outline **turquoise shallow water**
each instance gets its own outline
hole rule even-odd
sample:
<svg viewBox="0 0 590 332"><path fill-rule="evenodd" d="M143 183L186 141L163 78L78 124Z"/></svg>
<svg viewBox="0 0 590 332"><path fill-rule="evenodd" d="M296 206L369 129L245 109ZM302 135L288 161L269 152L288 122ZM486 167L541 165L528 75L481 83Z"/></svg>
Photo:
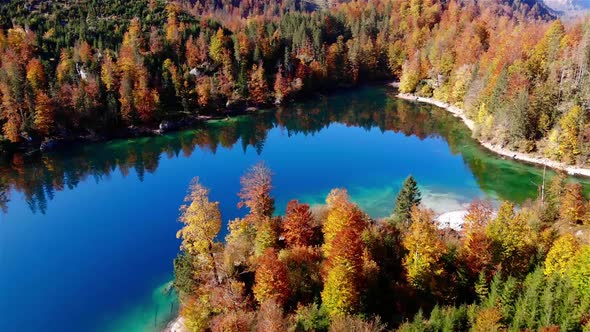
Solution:
<svg viewBox="0 0 590 332"><path fill-rule="evenodd" d="M422 189L425 204L439 212L459 209L472 198L508 199L519 203L535 196L542 177L542 169L498 158L479 147L462 124L442 109L395 99L390 89L369 87L249 116L211 122L198 128L156 137L114 141L83 146L42 156L16 156L0 164L0 202L4 211L0 216L0 331L147 331L159 329L177 310L174 294L165 291L172 276L172 261L178 251L179 242L176 238L178 211L191 178L198 176L211 190L212 199L220 201L224 221L245 214L237 209L239 178L248 167L262 160L273 170L277 212L281 213L289 199L296 198L312 204L321 204L329 190L336 187L346 187L355 201L374 217L389 215L395 196L405 176L413 174Z"/></svg>

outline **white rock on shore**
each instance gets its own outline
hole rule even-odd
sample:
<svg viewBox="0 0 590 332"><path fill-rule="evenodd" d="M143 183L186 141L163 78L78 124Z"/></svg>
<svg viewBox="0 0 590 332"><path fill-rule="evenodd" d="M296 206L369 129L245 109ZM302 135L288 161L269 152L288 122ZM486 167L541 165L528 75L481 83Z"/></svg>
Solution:
<svg viewBox="0 0 590 332"><path fill-rule="evenodd" d="M443 213L436 218L439 228L443 229L446 228L450 228L456 231L461 231L465 218L468 212L467 210L459 210L457 211L452 211Z"/></svg>
<svg viewBox="0 0 590 332"><path fill-rule="evenodd" d="M188 332L188 330L184 324L184 318L180 316L177 317L177 318L172 321L166 326L162 332Z"/></svg>

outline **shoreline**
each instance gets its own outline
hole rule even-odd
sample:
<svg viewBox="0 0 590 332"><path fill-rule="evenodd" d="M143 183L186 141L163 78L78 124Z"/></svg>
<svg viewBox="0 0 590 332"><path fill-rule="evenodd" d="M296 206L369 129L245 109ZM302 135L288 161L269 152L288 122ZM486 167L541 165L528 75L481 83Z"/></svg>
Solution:
<svg viewBox="0 0 590 332"><path fill-rule="evenodd" d="M214 111L203 114L194 114L182 116L179 120L165 119L149 124L145 124L124 126L95 133L77 133L33 138L23 137L22 141L14 143L8 143L4 148L0 145L0 157L5 157L17 153L29 154L42 153L63 149L73 145L106 142L118 139L129 139L147 137L154 137L169 133L192 128L211 120L220 120L231 119L241 116L255 114L280 107L285 107L298 102L304 102L349 90L365 86L387 86L387 80L380 80L366 83L355 86L339 86L329 90L291 98L279 104L268 103L252 106L245 103L224 108L220 108Z"/></svg>
<svg viewBox="0 0 590 332"><path fill-rule="evenodd" d="M476 138L477 142L486 149L498 155L510 158L514 160L536 165L546 166L553 169L558 170L565 171L568 175L575 176L590 177L590 169L572 165L570 165L543 157L539 157L526 153L511 150ZM474 121L468 118L463 110L457 107L433 98L420 97L412 94L402 93L398 93L397 98L409 101L425 103L439 107L451 113L456 117L461 119L466 126L470 129L473 135L475 127ZM397 84L393 83L390 86L397 87Z"/></svg>
<svg viewBox="0 0 590 332"><path fill-rule="evenodd" d="M56 136L33 140L15 143L11 143L10 149L4 151L0 153L3 157L18 153L30 154L50 152L63 149L74 145L79 145L106 142L119 139L129 139L149 137L154 137L195 127L208 121L229 119L259 111L261 109L246 109L239 111L228 111L217 114L188 116L179 120L166 120L150 125L132 125L125 127L117 128L109 132L90 134L76 134L68 136Z"/></svg>

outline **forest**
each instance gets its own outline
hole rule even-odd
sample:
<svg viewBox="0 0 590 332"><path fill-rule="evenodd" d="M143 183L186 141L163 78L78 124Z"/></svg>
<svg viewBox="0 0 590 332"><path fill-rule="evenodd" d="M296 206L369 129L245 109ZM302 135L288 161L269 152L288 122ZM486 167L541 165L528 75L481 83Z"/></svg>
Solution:
<svg viewBox="0 0 590 332"><path fill-rule="evenodd" d="M133 168L139 178L156 170L163 155L192 154L197 146L214 150L239 143L260 153L270 127L313 133L333 122L404 133L421 138L441 134L453 150L464 139L455 126L430 118L437 110L411 110L401 105L388 105L384 111L345 109L341 112L310 109L281 113L282 104L371 83L399 82L399 92L431 98L462 108L475 123L473 135L481 141L583 167L590 164L590 18L561 21L552 10L535 0L195 0L187 1L135 0L40 1L14 0L0 4L0 151L9 151L19 146L75 138L111 137L193 119L198 128L201 120L251 114L250 121L231 123L161 143L147 142L128 148L95 150L105 156L94 162L77 153L65 162L45 155L14 154L1 166L0 209L7 210L11 190L20 191L32 211L46 212L48 199L88 177L101 178L119 170L125 177ZM322 206L291 200L282 216L275 213L271 169L256 163L242 176L239 206L246 216L229 221L226 237L219 202L210 200L205 178L193 180L180 213L180 253L174 262L175 282L185 326L192 331L501 331L590 331L590 247L588 239L576 235L575 230L590 224L590 204L581 185L559 173L539 186L539 196L518 206L511 202L472 201L460 231L439 227L434 212L423 205L419 185L411 175L405 180L390 217L375 219L360 209L341 187L329 192ZM466 159L479 181L498 167ZM278 107L274 115L255 112L267 107Z"/></svg>
<svg viewBox="0 0 590 332"><path fill-rule="evenodd" d="M288 202L284 216L274 216L275 206L272 194L272 173L262 162L250 168L241 179L238 207L246 209L246 216L229 221L226 239L219 239L222 221L218 202L210 201L209 190L196 177L191 184L181 211L182 228L177 235L182 240L181 253L174 262L175 282L182 304L181 314L188 330L197 331L470 331L586 331L590 326L590 246L567 231L562 226L590 223L590 204L583 198L580 184L566 183L562 174L553 177L539 197L517 208L506 200L496 210L490 202L478 200L471 202L461 232L439 227L432 211L422 206L420 189L411 175L407 178L397 196L391 216L377 220L370 218L351 201L345 189L334 189L326 196L325 205L313 206L294 200Z"/></svg>
<svg viewBox="0 0 590 332"><path fill-rule="evenodd" d="M590 29L587 20L562 23L546 6L531 0L442 1L438 0L306 1L222 1L204 0L185 2L155 0L126 3L114 0L73 3L61 1L37 2L14 0L0 7L0 112L4 145L63 137L108 135L120 129L157 126L163 122L199 116L220 116L285 102L340 88L349 88L373 81L400 80L400 91L434 98L462 107L477 124L476 137L518 150L535 153L571 164L586 164L589 155L587 110L589 97Z"/></svg>

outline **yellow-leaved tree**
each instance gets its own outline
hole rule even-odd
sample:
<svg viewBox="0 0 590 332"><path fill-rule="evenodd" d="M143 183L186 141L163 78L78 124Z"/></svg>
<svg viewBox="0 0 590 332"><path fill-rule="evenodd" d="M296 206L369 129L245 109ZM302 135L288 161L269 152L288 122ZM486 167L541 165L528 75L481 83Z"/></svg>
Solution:
<svg viewBox="0 0 590 332"><path fill-rule="evenodd" d="M561 118L560 123L559 150L559 154L562 160L570 164L575 163L576 156L580 154L580 142L579 138L580 132L580 124L582 120L582 111L581 107L577 105L573 107Z"/></svg>
<svg viewBox="0 0 590 332"><path fill-rule="evenodd" d="M277 219L268 217L259 222L256 229L255 245L254 249L254 253L257 257L263 254L266 249L269 248L275 247L278 239L278 224Z"/></svg>
<svg viewBox="0 0 590 332"><path fill-rule="evenodd" d="M223 29L219 28L216 33L211 39L209 47L209 55L211 59L217 63L221 63L222 59L222 54L226 40Z"/></svg>
<svg viewBox="0 0 590 332"><path fill-rule="evenodd" d="M563 275L570 269L573 264L575 256L576 256L580 249L580 245L577 239L572 234L564 234L556 240L546 256L545 263L544 273L549 276L555 273Z"/></svg>
<svg viewBox="0 0 590 332"><path fill-rule="evenodd" d="M327 272L327 276L325 277L324 288L322 292L322 300L328 311L331 316L343 316L352 313L358 304L359 295L358 288L353 277L351 277L352 272L351 269L344 264L338 264Z"/></svg>
<svg viewBox="0 0 590 332"><path fill-rule="evenodd" d="M567 274L571 280L574 287L581 293L586 296L586 297L590 295L590 246L584 245L578 252L574 258L571 267L567 272Z"/></svg>
<svg viewBox="0 0 590 332"><path fill-rule="evenodd" d="M403 240L403 244L407 251L407 255L404 257L403 264L407 272L407 277L410 284L419 289L425 289L435 276L440 275L443 271L441 258L446 251L446 246L440 238L438 230L435 224L433 211L424 209L414 206L411 213L411 218L412 222L408 231Z"/></svg>
<svg viewBox="0 0 590 332"><path fill-rule="evenodd" d="M180 220L184 225L182 229L178 231L177 237L182 239L181 247L183 251L198 258L203 263L203 267L208 267L217 275L214 258L214 253L215 239L221 228L221 214L219 208L219 202L211 202L209 199L209 190L200 183L198 178L194 178L190 186L189 192L185 198L186 205L182 205Z"/></svg>
<svg viewBox="0 0 590 332"><path fill-rule="evenodd" d="M206 295L200 295L190 297L183 306L179 313L184 319L184 325L191 331L206 331L210 324L212 307L210 301L209 296L205 294Z"/></svg>
<svg viewBox="0 0 590 332"><path fill-rule="evenodd" d="M347 192L342 189L336 189L331 191L327 198L329 212L323 228L325 242L323 247L325 259L323 268L325 277L323 290L321 294L322 301L331 317L348 315L357 311L360 303L361 284L364 280L363 269L364 260L363 255L365 247L361 236L367 225L365 215L349 199Z"/></svg>
<svg viewBox="0 0 590 332"><path fill-rule="evenodd" d="M402 75L400 81L400 86L399 88L402 93L411 93L415 91L419 83L421 78L420 67L420 56L417 52L410 61L406 61L402 68Z"/></svg>
<svg viewBox="0 0 590 332"><path fill-rule="evenodd" d="M330 257L330 252L332 248L332 244L336 237L347 225L350 221L352 217L363 213L351 202L346 189L333 189L327 196L326 201L328 208L328 212L327 219L323 225L324 243L322 248L326 257Z"/></svg>
<svg viewBox="0 0 590 332"><path fill-rule="evenodd" d="M493 252L496 263L500 263L503 267L515 273L521 272L525 272L529 262L529 258L532 253L533 247L532 243L535 235L529 224L529 220L533 217L533 213L527 209L522 209L515 216L514 206L511 202L505 201L501 205L496 216L488 225L486 233L492 241Z"/></svg>

